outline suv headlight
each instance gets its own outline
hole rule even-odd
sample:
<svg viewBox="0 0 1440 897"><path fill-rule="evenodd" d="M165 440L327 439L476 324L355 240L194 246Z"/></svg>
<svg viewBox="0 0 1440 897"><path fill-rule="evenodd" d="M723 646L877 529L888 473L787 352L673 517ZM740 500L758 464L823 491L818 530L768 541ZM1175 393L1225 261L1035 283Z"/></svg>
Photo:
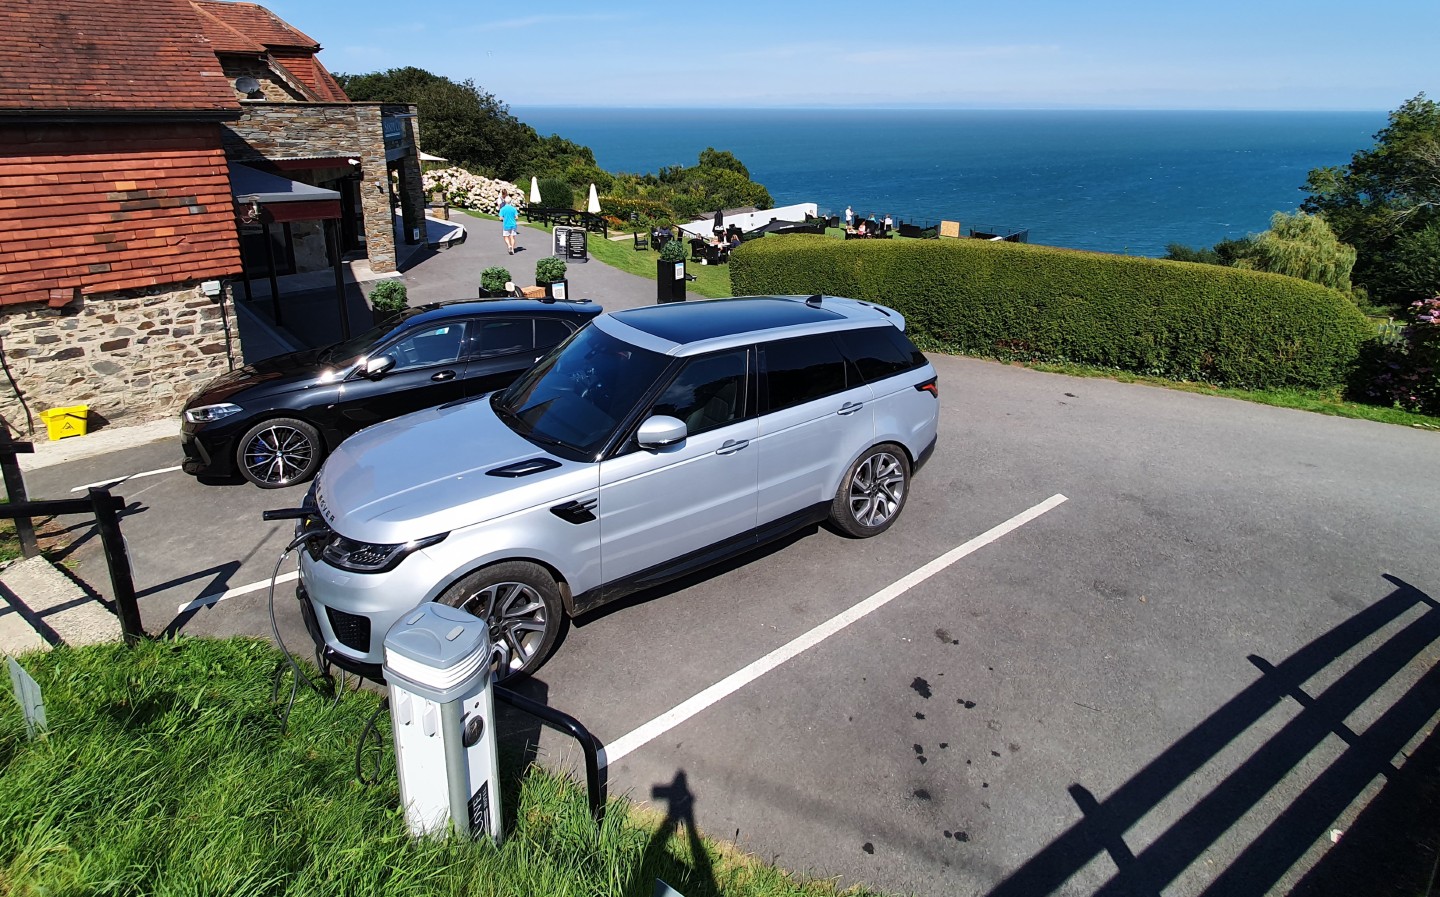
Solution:
<svg viewBox="0 0 1440 897"><path fill-rule="evenodd" d="M353 572L368 573L388 572L412 552L438 543L448 537L448 532L437 535L398 544L369 543L352 540L337 534L325 546L321 554L323 559L336 568Z"/></svg>
<svg viewBox="0 0 1440 897"><path fill-rule="evenodd" d="M219 420L242 411L242 407L229 403L221 403L212 405L200 406L185 410L182 415L189 423L207 423Z"/></svg>

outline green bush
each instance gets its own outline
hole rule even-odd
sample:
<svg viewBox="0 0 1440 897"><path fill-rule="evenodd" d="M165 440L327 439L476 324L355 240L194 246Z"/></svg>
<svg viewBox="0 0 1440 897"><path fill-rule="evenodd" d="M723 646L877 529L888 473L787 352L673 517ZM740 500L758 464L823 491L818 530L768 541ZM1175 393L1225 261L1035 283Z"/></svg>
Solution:
<svg viewBox="0 0 1440 897"><path fill-rule="evenodd" d="M507 268L499 266L493 266L485 269L481 272L480 281L481 286L491 297L505 293L505 284L514 280Z"/></svg>
<svg viewBox="0 0 1440 897"><path fill-rule="evenodd" d="M735 295L824 293L883 303L905 314L911 334L924 344L949 351L1007 359L1077 362L1171 378L1247 388L1320 387L1343 383L1372 329L1346 296L1315 284L1283 276L1198 264L983 241L842 241L816 236L782 236L748 243L730 259L730 274Z"/></svg>
<svg viewBox="0 0 1440 897"><path fill-rule="evenodd" d="M408 308L407 291L405 285L397 280L389 279L380 282L371 291L369 297L370 303L377 320L383 320Z"/></svg>
<svg viewBox="0 0 1440 897"><path fill-rule="evenodd" d="M574 195L571 186L563 180L547 178L538 180L538 185L542 201L540 205L547 208L557 208L574 209Z"/></svg>
<svg viewBox="0 0 1440 897"><path fill-rule="evenodd" d="M612 196L601 196L602 213L614 216L629 224L632 212L636 215L635 225L645 228L657 226L668 222L674 214L667 203L647 199Z"/></svg>
<svg viewBox="0 0 1440 897"><path fill-rule="evenodd" d="M684 261L687 255L685 243L681 239L676 238L670 240L664 244L659 253L660 260L668 262L677 262Z"/></svg>
<svg viewBox="0 0 1440 897"><path fill-rule="evenodd" d="M535 280L537 285L551 284L564 279L566 272L566 263L558 257L548 256L539 259L536 264L535 273Z"/></svg>

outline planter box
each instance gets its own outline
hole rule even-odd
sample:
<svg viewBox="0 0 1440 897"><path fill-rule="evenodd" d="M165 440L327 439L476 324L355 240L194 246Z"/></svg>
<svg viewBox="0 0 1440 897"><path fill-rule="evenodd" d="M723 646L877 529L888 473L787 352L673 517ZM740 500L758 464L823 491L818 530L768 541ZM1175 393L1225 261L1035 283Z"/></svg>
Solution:
<svg viewBox="0 0 1440 897"><path fill-rule="evenodd" d="M685 300L685 290L686 282L684 261L676 262L663 261L657 261L657 303L665 303Z"/></svg>

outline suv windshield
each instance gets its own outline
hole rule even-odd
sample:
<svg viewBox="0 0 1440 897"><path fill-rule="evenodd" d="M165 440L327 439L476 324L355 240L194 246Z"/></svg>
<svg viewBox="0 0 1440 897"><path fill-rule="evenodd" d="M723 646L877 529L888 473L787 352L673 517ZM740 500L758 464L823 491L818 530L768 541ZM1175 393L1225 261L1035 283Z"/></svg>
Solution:
<svg viewBox="0 0 1440 897"><path fill-rule="evenodd" d="M617 339L594 325L583 328L544 358L505 391L496 394L491 403L503 421L519 434L545 446L568 449L578 457L594 457L656 379L669 360L664 356Z"/></svg>

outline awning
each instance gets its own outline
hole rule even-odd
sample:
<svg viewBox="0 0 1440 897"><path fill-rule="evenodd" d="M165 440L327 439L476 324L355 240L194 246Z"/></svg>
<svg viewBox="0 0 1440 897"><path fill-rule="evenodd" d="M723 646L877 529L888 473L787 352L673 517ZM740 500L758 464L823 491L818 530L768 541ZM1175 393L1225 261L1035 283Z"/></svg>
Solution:
<svg viewBox="0 0 1440 897"><path fill-rule="evenodd" d="M340 194L336 191L307 184L243 165L231 163L228 167L233 196L236 202L243 205L257 203L266 209L271 220L278 222L319 219L333 219L341 217Z"/></svg>

